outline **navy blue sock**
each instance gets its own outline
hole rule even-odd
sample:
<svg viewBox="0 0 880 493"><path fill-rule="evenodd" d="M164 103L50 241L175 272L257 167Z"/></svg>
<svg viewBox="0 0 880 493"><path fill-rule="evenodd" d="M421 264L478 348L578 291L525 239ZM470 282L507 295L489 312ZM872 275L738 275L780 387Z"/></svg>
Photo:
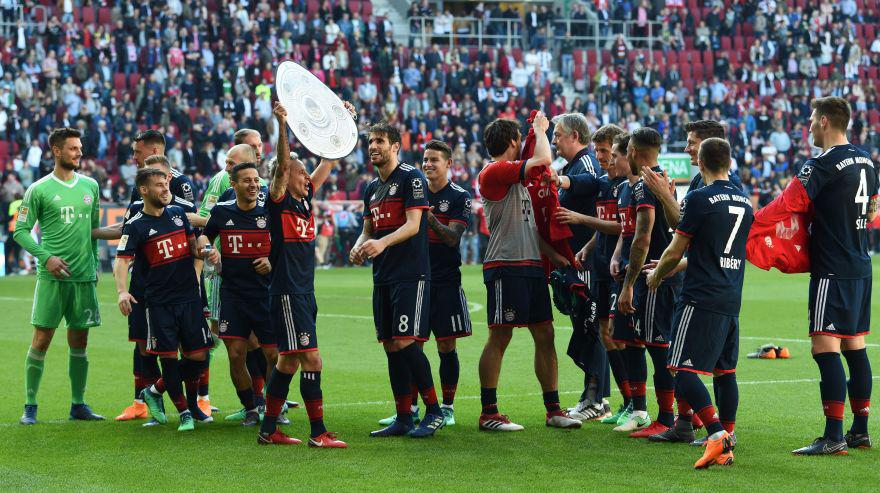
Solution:
<svg viewBox="0 0 880 493"><path fill-rule="evenodd" d="M442 394L442 403L446 406L452 406L453 404L460 373L460 365L457 351L455 350L445 353L439 352L440 363L439 372Z"/></svg>
<svg viewBox="0 0 880 493"><path fill-rule="evenodd" d="M321 386L321 371L302 371L300 381L300 390L303 398L310 424L311 430L311 437L317 437L327 431L323 421L323 400Z"/></svg>
<svg viewBox="0 0 880 493"><path fill-rule="evenodd" d="M559 398L558 389L553 391L545 392L542 393L545 408L548 413L558 411L560 410L559 402Z"/></svg>
<svg viewBox="0 0 880 493"><path fill-rule="evenodd" d="M145 386L143 376L143 367L141 355L138 347L135 345L133 353L133 364L134 386L134 399L139 401L141 392Z"/></svg>
<svg viewBox="0 0 880 493"><path fill-rule="evenodd" d="M850 430L852 433L863 434L868 432L868 418L872 388L872 371L865 347L859 350L842 351L843 355L846 359L849 370L849 376L848 387L850 404L854 415L852 426Z"/></svg>
<svg viewBox="0 0 880 493"><path fill-rule="evenodd" d="M411 377L408 366L405 361L398 352L390 352L385 354L388 360L389 377L393 395L395 400L397 415L397 419L407 422L411 421L412 417Z"/></svg>
<svg viewBox="0 0 880 493"><path fill-rule="evenodd" d="M247 389L241 390L237 390L236 393L244 409L249 411L255 409L256 405L254 401L254 394L252 388L248 387Z"/></svg>
<svg viewBox="0 0 880 493"><path fill-rule="evenodd" d="M667 368L667 348L663 347L656 347L652 346L647 348L648 353L650 354L654 369L653 378L658 407L657 421L664 426L671 427L674 425L675 416L674 411L674 383L672 375Z"/></svg>
<svg viewBox="0 0 880 493"><path fill-rule="evenodd" d="M211 351L206 351L206 358L200 372L199 378L198 395L201 396L205 396L209 395L209 371L212 355Z"/></svg>
<svg viewBox="0 0 880 493"><path fill-rule="evenodd" d="M168 358L161 358L162 368L162 376L165 388L168 395L174 404L176 409L180 412L187 411L187 402L183 394L181 377L179 369L179 364L176 355Z"/></svg>
<svg viewBox="0 0 880 493"><path fill-rule="evenodd" d="M697 375L691 372L683 371L679 371L674 378L675 393L686 400L695 413L699 415L710 435L723 431L725 431L717 416L708 391L705 386Z"/></svg>
<svg viewBox="0 0 880 493"><path fill-rule="evenodd" d="M150 354L145 355L140 355L141 363L141 369L143 378L149 382L153 382L161 376L161 371L159 367L159 359L156 355Z"/></svg>
<svg viewBox="0 0 880 493"><path fill-rule="evenodd" d="M716 403L721 424L728 433L733 433L735 428L736 416L739 399L738 387L735 373L727 373L713 379L713 383L716 393Z"/></svg>
<svg viewBox="0 0 880 493"><path fill-rule="evenodd" d="M824 437L830 439L839 441L843 439L843 431L844 405L846 397L846 377L843 365L840 359L840 354L835 352L826 352L813 355L814 359L819 367L821 377L820 386L820 391L826 422Z"/></svg>
<svg viewBox="0 0 880 493"><path fill-rule="evenodd" d="M481 396L482 414L490 415L493 414L498 414L496 388L481 388L480 392Z"/></svg>
<svg viewBox="0 0 880 493"><path fill-rule="evenodd" d="M634 411L647 411L645 391L645 386L647 378L647 366L645 358L645 348L637 346L627 346L625 350L626 365L626 369L629 379L631 395L631 400Z"/></svg>
<svg viewBox="0 0 880 493"><path fill-rule="evenodd" d="M629 383L624 358L624 352L621 350L610 350L607 353L612 374L623 398L623 405L625 406L629 405L630 401Z"/></svg>
<svg viewBox="0 0 880 493"><path fill-rule="evenodd" d="M439 405L435 390L429 361L420 346L414 343L397 352L408 366L413 382L418 388L419 392L426 407L426 414L440 415L440 410Z"/></svg>
<svg viewBox="0 0 880 493"><path fill-rule="evenodd" d="M283 405L286 400L293 375L282 372L275 368L270 376L266 386L266 411L260 428L260 432L268 435L276 432L277 423L277 419Z"/></svg>

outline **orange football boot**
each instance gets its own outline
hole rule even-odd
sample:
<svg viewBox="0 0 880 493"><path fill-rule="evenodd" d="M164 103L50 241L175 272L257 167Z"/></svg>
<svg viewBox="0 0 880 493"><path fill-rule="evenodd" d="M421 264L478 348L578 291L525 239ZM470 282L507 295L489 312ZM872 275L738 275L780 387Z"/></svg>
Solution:
<svg viewBox="0 0 880 493"><path fill-rule="evenodd" d="M707 440L705 451L702 456L694 465L694 469L705 469L713 465L720 464L725 464L728 462L732 465L733 459L730 436L725 430L720 438Z"/></svg>
<svg viewBox="0 0 880 493"><path fill-rule="evenodd" d="M134 401L131 405L125 408L122 413L115 418L116 421L124 421L140 419L144 419L148 417L148 410L146 404L143 402Z"/></svg>

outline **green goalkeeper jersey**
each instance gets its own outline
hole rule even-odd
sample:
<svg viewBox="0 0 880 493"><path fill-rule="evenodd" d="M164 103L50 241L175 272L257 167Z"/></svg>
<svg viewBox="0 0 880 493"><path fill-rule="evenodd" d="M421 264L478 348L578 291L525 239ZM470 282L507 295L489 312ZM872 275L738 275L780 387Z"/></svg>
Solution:
<svg viewBox="0 0 880 493"><path fill-rule="evenodd" d="M199 216L206 217L210 214L210 210L215 206L218 201L220 196L230 187L230 178L228 173L224 169L216 174L211 178L205 191L202 200L199 210Z"/></svg>
<svg viewBox="0 0 880 493"><path fill-rule="evenodd" d="M75 172L74 177L70 182L61 181L53 172L34 183L28 188L19 207L14 233L14 240L38 259L38 279L57 280L46 268L45 263L52 256L57 256L68 264L70 276L61 280L71 282L95 282L97 278L97 240L92 240L91 231L100 225L99 198L99 186L95 180ZM31 231L38 223L42 237L39 243L31 236Z"/></svg>

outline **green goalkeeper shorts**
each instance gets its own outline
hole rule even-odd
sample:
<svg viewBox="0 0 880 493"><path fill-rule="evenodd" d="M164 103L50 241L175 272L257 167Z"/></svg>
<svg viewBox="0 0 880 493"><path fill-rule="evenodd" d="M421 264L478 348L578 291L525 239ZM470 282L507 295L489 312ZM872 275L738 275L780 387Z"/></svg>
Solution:
<svg viewBox="0 0 880 493"><path fill-rule="evenodd" d="M207 304L208 320L215 321L215 322L219 320L220 310L220 293L221 277L218 275L205 275L203 281Z"/></svg>
<svg viewBox="0 0 880 493"><path fill-rule="evenodd" d="M101 321L96 286L96 282L65 282L52 280L38 279L35 288L31 322L36 327L51 329L57 329L63 317L66 322L66 327L74 329L86 329L100 325Z"/></svg>

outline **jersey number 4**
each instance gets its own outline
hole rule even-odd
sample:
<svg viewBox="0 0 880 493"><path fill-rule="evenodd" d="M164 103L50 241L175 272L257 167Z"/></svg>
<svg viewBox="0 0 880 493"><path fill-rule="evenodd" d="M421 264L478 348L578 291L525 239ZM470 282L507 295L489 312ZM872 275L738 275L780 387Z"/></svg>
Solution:
<svg viewBox="0 0 880 493"><path fill-rule="evenodd" d="M728 240L725 247L724 254L729 254L732 248L733 242L742 223L743 218L745 213L745 208L737 206L729 206L728 209L730 214L736 215L735 223L733 227Z"/></svg>
<svg viewBox="0 0 880 493"><path fill-rule="evenodd" d="M860 179L859 186L856 193L854 200L856 204L861 204L861 215L866 215L869 200L867 183L866 180L866 174L864 168L860 172Z"/></svg>

